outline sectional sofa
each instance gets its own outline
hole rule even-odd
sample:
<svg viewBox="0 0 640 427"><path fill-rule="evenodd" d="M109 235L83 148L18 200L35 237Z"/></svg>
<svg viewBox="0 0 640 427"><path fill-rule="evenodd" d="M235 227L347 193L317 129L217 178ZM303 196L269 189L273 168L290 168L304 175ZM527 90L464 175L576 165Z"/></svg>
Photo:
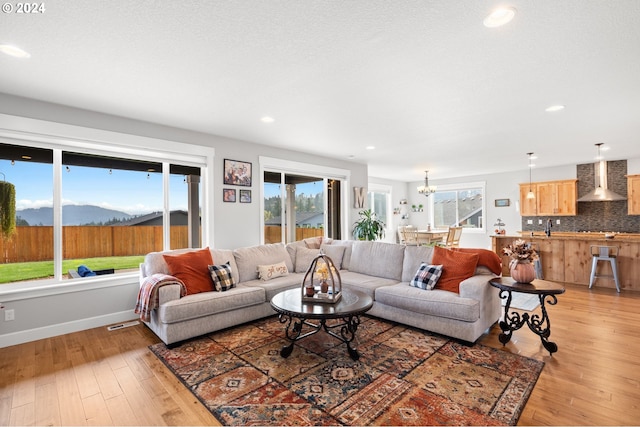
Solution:
<svg viewBox="0 0 640 427"><path fill-rule="evenodd" d="M341 276L343 289L353 288L368 293L374 300L373 307L367 314L402 323L469 342L474 342L501 317L501 306L498 290L489 284L489 280L497 275L490 270L492 262L482 262L491 252L487 250L479 256L480 262L472 271L471 276L460 281L456 291L439 289L427 290L410 285L422 264L430 264L435 252L448 249L410 246L381 242L324 240L317 238L287 244L268 244L231 250L209 249L214 265L225 265L230 272L233 287L223 291L214 290L184 295L184 289L177 281L158 288L157 306L150 311L145 323L165 344L170 345L194 337L275 314L270 304L271 298L281 291L299 287L310 263L321 250L332 259ZM172 273L165 256L179 257L192 249L148 253L140 267L140 286L153 277L166 277Z"/></svg>

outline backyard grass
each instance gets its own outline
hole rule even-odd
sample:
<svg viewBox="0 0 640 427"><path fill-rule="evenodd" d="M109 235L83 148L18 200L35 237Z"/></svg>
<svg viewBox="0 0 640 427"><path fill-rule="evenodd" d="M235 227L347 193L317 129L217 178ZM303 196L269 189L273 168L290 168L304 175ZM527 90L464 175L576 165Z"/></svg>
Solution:
<svg viewBox="0 0 640 427"><path fill-rule="evenodd" d="M53 261L41 261L39 262L11 263L12 264L0 264L0 284L26 280L43 279L53 277ZM66 277L68 270L75 269L80 265L85 265L92 270L113 269L117 271L124 270L137 269L140 263L144 261L144 255L139 256L109 257L63 260L63 275Z"/></svg>

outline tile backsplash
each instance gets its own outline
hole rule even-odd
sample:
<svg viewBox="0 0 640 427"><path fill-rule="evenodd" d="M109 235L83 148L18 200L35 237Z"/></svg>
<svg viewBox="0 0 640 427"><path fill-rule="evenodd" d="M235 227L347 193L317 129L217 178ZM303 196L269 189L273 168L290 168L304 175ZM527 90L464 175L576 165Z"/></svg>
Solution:
<svg viewBox="0 0 640 427"><path fill-rule="evenodd" d="M640 215L627 215L627 200L620 201L588 202L578 202L577 216L540 217L536 216L522 217L522 231L543 231L546 219L551 218L553 223L552 232L557 231L577 232L586 231L604 231L640 233ZM623 196L627 197L627 160L607 161L608 172L607 177L609 189ZM577 165L578 191L578 199L593 189L595 184L594 171L594 163ZM533 224L527 224L528 220L532 220ZM560 220L560 224L556 224L556 220ZM537 223L542 219L542 224Z"/></svg>

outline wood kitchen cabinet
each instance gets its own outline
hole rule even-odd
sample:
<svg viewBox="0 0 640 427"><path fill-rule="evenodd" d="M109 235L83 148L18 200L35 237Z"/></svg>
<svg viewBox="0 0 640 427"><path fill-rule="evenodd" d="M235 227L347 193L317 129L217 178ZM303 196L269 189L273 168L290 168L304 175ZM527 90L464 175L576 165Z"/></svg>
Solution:
<svg viewBox="0 0 640 427"><path fill-rule="evenodd" d="M532 199L527 199L527 195L530 189L536 194L536 183L527 184L520 184L520 212L521 216L537 216L537 197Z"/></svg>
<svg viewBox="0 0 640 427"><path fill-rule="evenodd" d="M640 215L640 175L627 175L628 199L628 215Z"/></svg>
<svg viewBox="0 0 640 427"><path fill-rule="evenodd" d="M536 199L526 199L526 195L529 190L529 184L520 184L520 194L521 216L573 216L577 214L577 180L563 180L531 183L531 189L536 194Z"/></svg>

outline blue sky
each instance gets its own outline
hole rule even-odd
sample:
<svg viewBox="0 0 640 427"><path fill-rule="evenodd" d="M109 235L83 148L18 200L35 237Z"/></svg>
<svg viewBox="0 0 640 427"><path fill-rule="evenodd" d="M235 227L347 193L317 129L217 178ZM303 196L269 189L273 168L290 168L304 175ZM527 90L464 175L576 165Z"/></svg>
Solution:
<svg viewBox="0 0 640 427"><path fill-rule="evenodd" d="M129 214L139 214L162 210L163 203L162 190L162 174L152 172L147 179L147 172L138 172L115 170L111 173L106 169L71 166L69 172L63 171L62 182L63 204L92 205L123 211ZM16 188L16 206L17 210L52 206L53 181L53 166L50 164L23 162L16 161L14 166L5 160L0 160L0 172L4 173L6 181L13 183ZM184 176L172 176L170 183L171 209L187 209L187 185L183 182Z"/></svg>

